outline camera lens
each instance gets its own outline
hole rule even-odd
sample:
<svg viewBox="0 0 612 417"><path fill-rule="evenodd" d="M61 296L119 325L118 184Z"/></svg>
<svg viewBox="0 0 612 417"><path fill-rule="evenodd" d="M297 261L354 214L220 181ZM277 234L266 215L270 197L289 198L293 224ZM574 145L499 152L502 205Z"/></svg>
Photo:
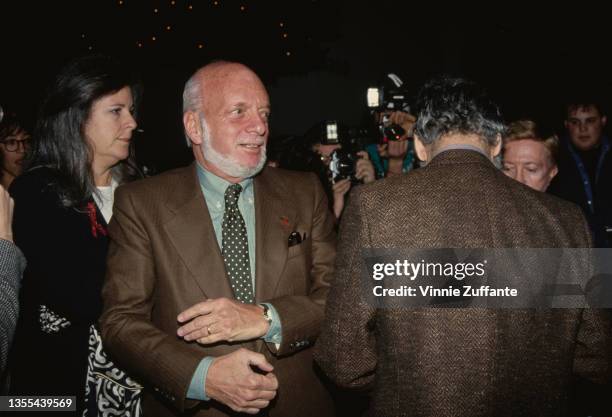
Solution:
<svg viewBox="0 0 612 417"><path fill-rule="evenodd" d="M387 140L396 141L398 141L402 139L406 133L405 129L404 129L400 126L396 124L392 124L384 128L383 131L384 135Z"/></svg>

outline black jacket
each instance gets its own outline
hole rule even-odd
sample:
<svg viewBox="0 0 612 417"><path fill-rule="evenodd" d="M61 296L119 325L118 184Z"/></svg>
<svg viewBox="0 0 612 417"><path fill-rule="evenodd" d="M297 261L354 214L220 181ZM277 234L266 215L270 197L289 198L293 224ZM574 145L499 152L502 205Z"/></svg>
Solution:
<svg viewBox="0 0 612 417"><path fill-rule="evenodd" d="M92 199L89 203L89 213L86 206L81 209L62 207L57 193L51 185L57 178L57 172L48 168L38 168L23 174L13 182L10 192L15 202L13 227L15 242L23 252L27 260L20 297L20 316L10 360L11 376L11 392L20 395L36 394L59 395L77 395L77 404L81 405L85 388L88 345L88 328L96 322L101 312L101 289L105 272L108 243L105 221Z"/></svg>
<svg viewBox="0 0 612 417"><path fill-rule="evenodd" d="M577 204L582 208L591 228L596 247L610 247L612 243L612 233L606 233L606 228L612 228L612 149L608 150L603 157L598 171L596 184L591 184L593 194L592 207L590 207L583 178L572 152L574 149L567 137L562 137L560 143L560 149L558 163L559 172L548 188L549 193ZM608 139L604 137L600 152L605 150Z"/></svg>

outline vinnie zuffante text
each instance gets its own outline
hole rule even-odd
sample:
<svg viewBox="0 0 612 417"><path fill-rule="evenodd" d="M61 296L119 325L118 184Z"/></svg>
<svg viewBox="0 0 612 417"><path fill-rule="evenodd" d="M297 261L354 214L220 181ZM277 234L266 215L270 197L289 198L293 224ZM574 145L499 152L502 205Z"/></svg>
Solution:
<svg viewBox="0 0 612 417"><path fill-rule="evenodd" d="M407 260L397 260L392 263L374 263L372 270L372 278L376 281L380 281L386 278L400 278L414 281L420 278L453 278L458 281L462 281L466 278L483 277L485 273L486 260L478 263L456 263L426 262L422 260L418 262L411 262ZM502 288L493 288L487 285L476 286L472 285L447 285L441 288L423 283L413 285L404 285L394 288L386 288L381 285L373 286L373 294L377 297L421 297L518 297L518 290L507 286Z"/></svg>

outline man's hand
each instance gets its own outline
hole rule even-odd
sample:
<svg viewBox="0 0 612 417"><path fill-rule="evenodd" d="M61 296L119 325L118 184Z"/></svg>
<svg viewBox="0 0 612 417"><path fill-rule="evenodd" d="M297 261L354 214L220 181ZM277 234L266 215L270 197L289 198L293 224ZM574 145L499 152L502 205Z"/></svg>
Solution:
<svg viewBox="0 0 612 417"><path fill-rule="evenodd" d="M206 300L195 305L180 313L176 319L181 323L186 323L177 330L178 335L188 341L196 340L199 344L210 344L222 341L230 342L251 340L265 336L269 329L269 323L265 320L262 306L250 304L245 304L226 298Z"/></svg>
<svg viewBox="0 0 612 417"><path fill-rule="evenodd" d="M344 197L346 193L350 190L351 186L350 179L344 179L337 182L332 186L333 196L333 209L336 219L339 219L343 210L344 204Z"/></svg>
<svg viewBox="0 0 612 417"><path fill-rule="evenodd" d="M12 225L13 212L14 206L14 202L7 191L0 185L0 239L7 240L13 242Z"/></svg>
<svg viewBox="0 0 612 417"><path fill-rule="evenodd" d="M268 406L270 402L276 395L278 384L276 376L272 374L273 366L267 361L263 355L243 348L231 353L214 359L209 367L205 383L207 396L228 406L235 411L251 414L256 414L262 409ZM253 371L251 367L256 367L267 373L262 375Z"/></svg>
<svg viewBox="0 0 612 417"><path fill-rule="evenodd" d="M373 182L375 179L375 174L374 167L370 159L367 151L360 151L356 154L361 157L356 161L356 172L355 177L360 180L365 184Z"/></svg>

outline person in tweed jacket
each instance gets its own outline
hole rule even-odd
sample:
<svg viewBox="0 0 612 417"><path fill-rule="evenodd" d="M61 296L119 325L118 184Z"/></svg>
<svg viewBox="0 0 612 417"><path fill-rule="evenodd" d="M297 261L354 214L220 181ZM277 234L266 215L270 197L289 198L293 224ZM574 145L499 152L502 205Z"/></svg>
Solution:
<svg viewBox="0 0 612 417"><path fill-rule="evenodd" d="M327 375L341 387L370 390L371 398L368 413L373 416L471 417L488 416L561 416L569 414L572 380L577 375L600 384L610 380L611 326L609 312L595 309L488 309L466 308L412 308L378 309L366 302L360 279L364 264L362 248L580 248L592 245L588 226L579 208L572 204L534 190L504 175L491 161L499 154L504 127L499 109L479 86L462 79L439 78L426 83L419 95L415 135L417 155L427 166L402 176L382 180L354 191L341 223L336 271L326 306L325 320L315 350L315 359Z"/></svg>

